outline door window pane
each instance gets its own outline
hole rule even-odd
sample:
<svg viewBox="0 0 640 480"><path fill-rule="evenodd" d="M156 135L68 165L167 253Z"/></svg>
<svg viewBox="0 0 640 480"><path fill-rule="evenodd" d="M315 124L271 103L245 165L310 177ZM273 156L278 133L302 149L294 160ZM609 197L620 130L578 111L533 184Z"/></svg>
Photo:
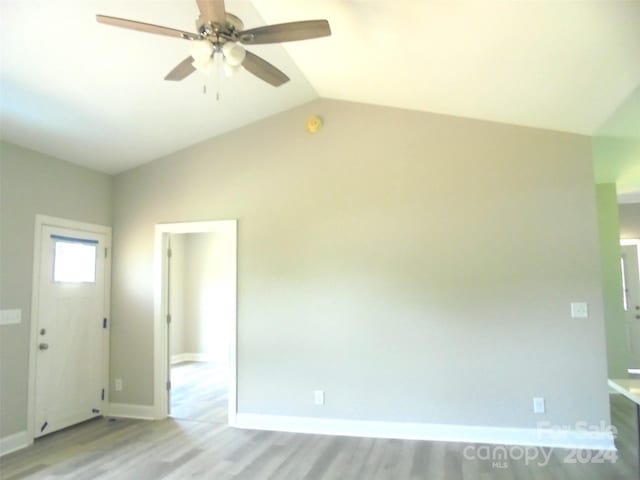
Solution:
<svg viewBox="0 0 640 480"><path fill-rule="evenodd" d="M68 239L54 239L55 243L54 263L53 278L54 282L89 283L95 283L96 269L97 242Z"/></svg>

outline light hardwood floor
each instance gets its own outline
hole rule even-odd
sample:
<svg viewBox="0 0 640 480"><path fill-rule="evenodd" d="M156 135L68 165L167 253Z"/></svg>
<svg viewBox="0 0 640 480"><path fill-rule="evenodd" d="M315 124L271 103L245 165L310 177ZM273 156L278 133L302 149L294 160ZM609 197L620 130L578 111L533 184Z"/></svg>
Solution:
<svg viewBox="0 0 640 480"><path fill-rule="evenodd" d="M171 366L171 416L176 419L215 423L227 423L228 393L228 373L226 367L210 362L184 362Z"/></svg>
<svg viewBox="0 0 640 480"><path fill-rule="evenodd" d="M29 479L188 479L205 479L368 480L378 479L393 480L440 479L453 480L532 479L608 480L613 479L627 480L639 478L635 408L624 398L614 395L612 399L613 422L620 432L617 441L619 458L615 463L593 464L568 464L563 462L571 452L567 450L554 450L548 465L542 467L533 462L508 460L506 468L497 468L489 461L467 459L464 453L469 444L343 437L267 432L232 429L220 420L221 416L209 416L196 409L193 420L170 419L154 422L118 419L97 419L39 439L32 447L9 455L0 460L0 476L2 480ZM181 406L190 417L189 409L183 401ZM220 405L220 398L212 403Z"/></svg>

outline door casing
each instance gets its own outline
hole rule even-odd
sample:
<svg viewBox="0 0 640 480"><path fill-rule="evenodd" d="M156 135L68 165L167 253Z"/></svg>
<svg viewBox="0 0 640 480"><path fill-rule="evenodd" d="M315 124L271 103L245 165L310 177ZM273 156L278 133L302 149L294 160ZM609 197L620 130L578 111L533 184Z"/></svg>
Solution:
<svg viewBox="0 0 640 480"><path fill-rule="evenodd" d="M236 351L237 325L237 220L231 220L223 220L156 224L155 229L154 280L154 399L153 410L155 419L165 419L168 415L168 395L166 385L169 375L168 327L166 319L167 313L166 293L167 289L167 260L166 255L168 234L201 233L209 233L214 232L227 234L233 243L235 252L235 267L233 273L233 280L236 311L233 312L233 318L228 340L229 366L228 425L236 426L237 404L237 355Z"/></svg>
<svg viewBox="0 0 640 480"><path fill-rule="evenodd" d="M625 311L625 323L627 323L627 328L629 355L628 361L631 363L627 365L630 374L632 372L636 373L640 371L640 366L639 359L633 355L638 353L634 351L633 346L637 345L638 339L632 337L638 326L636 322L640 322L638 318L640 311L636 310L638 304L640 293L636 291L628 298L633 301L633 305L628 305L629 311ZM620 243L621 247L635 247L635 259L637 262L632 271L636 272L640 271L640 239L622 239ZM640 279L636 278L633 282L634 286L640 285Z"/></svg>

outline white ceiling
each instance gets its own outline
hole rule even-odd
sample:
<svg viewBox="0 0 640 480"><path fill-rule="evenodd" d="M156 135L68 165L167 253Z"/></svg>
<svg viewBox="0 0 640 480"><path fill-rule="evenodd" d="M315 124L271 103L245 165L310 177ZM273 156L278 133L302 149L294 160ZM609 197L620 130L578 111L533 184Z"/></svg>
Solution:
<svg viewBox="0 0 640 480"><path fill-rule="evenodd" d="M110 173L119 172L171 152L308 101L318 96L469 117L593 135L640 84L640 0L431 1L339 0L227 0L227 10L240 16L248 27L303 19L328 18L332 28L332 37L302 42L250 48L287 73L293 80L281 88L272 88L245 72L232 79L219 81L220 101L216 100L214 80L208 80L209 93L202 95L203 79L195 74L181 83L165 82L162 77L189 53L188 42L96 24L95 13L130 18L192 31L197 11L195 0L0 0L0 39L1 137L8 141Z"/></svg>

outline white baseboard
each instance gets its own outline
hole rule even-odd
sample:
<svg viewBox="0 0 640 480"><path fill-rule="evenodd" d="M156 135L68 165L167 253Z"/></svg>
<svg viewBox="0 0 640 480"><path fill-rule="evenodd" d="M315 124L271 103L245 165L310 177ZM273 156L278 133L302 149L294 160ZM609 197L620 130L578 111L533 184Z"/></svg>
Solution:
<svg viewBox="0 0 640 480"><path fill-rule="evenodd" d="M108 416L114 417L127 418L146 420L155 420L156 418L154 406L150 405L123 404L121 403L110 403L108 406Z"/></svg>
<svg viewBox="0 0 640 480"><path fill-rule="evenodd" d="M4 437L0 437L0 457L13 452L27 447L33 443L33 440L30 436L27 431L21 431Z"/></svg>
<svg viewBox="0 0 640 480"><path fill-rule="evenodd" d="M618 203L622 204L631 203L639 203L640 201L640 192L630 192L632 193L617 194Z"/></svg>
<svg viewBox="0 0 640 480"><path fill-rule="evenodd" d="M613 435L609 432L598 432L560 431L556 430L454 425L367 421L281 416L238 413L235 422L236 428L263 430L362 437L439 441L509 445L606 450L616 450Z"/></svg>
<svg viewBox="0 0 640 480"><path fill-rule="evenodd" d="M216 360L212 354L202 353L182 353L182 354L171 355L171 363L172 365L185 362L211 362Z"/></svg>

